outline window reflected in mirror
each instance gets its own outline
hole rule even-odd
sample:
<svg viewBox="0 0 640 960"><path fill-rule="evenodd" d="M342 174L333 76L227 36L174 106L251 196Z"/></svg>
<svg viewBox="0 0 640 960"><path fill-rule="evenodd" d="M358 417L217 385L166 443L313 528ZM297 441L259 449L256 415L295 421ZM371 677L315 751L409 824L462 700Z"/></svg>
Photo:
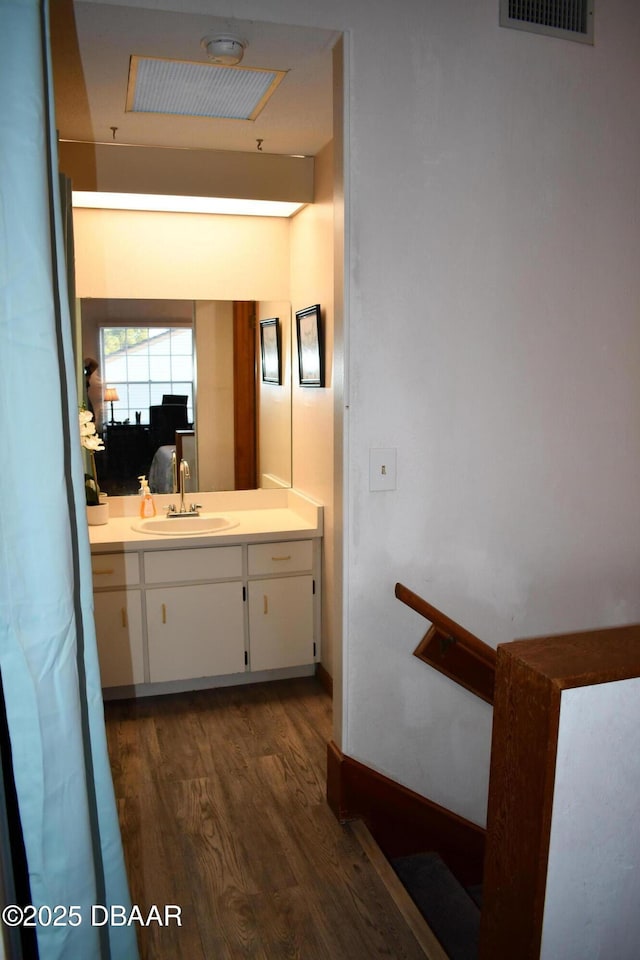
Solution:
<svg viewBox="0 0 640 960"><path fill-rule="evenodd" d="M178 397L185 397L188 421L193 422L194 364L192 327L161 327L101 326L99 331L100 341L100 368L105 386L117 389L118 399L114 406L116 423L138 423L150 425L150 408L159 405L183 402ZM97 424L99 430L105 425Z"/></svg>

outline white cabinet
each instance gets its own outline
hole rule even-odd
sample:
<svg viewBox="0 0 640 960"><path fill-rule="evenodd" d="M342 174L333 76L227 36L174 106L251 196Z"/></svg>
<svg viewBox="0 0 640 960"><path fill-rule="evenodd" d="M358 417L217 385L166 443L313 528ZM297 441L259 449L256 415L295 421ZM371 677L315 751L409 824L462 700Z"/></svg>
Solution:
<svg viewBox="0 0 640 960"><path fill-rule="evenodd" d="M92 555L92 573L94 590L116 587L134 586L140 584L139 565L138 553L109 553Z"/></svg>
<svg viewBox="0 0 640 960"><path fill-rule="evenodd" d="M312 663L314 658L313 576L298 576L296 577L274 578L251 581L249 585L250 670L261 670L294 666Z"/></svg>
<svg viewBox="0 0 640 960"><path fill-rule="evenodd" d="M230 579L241 579L243 571L243 548L239 546L191 548L180 550L169 549L144 552L145 583L150 584L177 582L191 582Z"/></svg>
<svg viewBox="0 0 640 960"><path fill-rule="evenodd" d="M312 571L313 565L313 541L309 540L287 541L269 543L251 544L248 548L248 569L249 575L278 575L296 572Z"/></svg>
<svg viewBox="0 0 640 960"><path fill-rule="evenodd" d="M96 632L102 687L124 686L143 683L144 677L143 638L140 590L120 590L96 594L94 599Z"/></svg>
<svg viewBox="0 0 640 960"><path fill-rule="evenodd" d="M156 682L223 675L243 672L245 668L243 565L243 551L241 546L224 546L145 552L144 557L149 664L149 681ZM173 584L152 589L151 584ZM210 582L223 579L227 582Z"/></svg>
<svg viewBox="0 0 640 960"><path fill-rule="evenodd" d="M316 657L315 628L315 582L312 572L314 565L313 540L248 545L250 667L252 671L297 666L313 663Z"/></svg>
<svg viewBox="0 0 640 960"><path fill-rule="evenodd" d="M176 586L146 590L146 602L149 660L149 678L151 682L215 676L243 672L245 667L243 582L226 582Z"/></svg>
<svg viewBox="0 0 640 960"><path fill-rule="evenodd" d="M189 680L199 687L209 678L234 676L233 682L250 682L254 673L285 668L311 667L319 655L319 593L320 539L198 547L150 549L117 554L93 555L96 624L103 688L136 686L136 693L158 693L156 684L173 682L188 690Z"/></svg>
<svg viewBox="0 0 640 960"><path fill-rule="evenodd" d="M138 554L106 554L92 557L92 568L95 591L94 596L95 625L102 686L106 688L141 684L144 680L144 640L138 558Z"/></svg>

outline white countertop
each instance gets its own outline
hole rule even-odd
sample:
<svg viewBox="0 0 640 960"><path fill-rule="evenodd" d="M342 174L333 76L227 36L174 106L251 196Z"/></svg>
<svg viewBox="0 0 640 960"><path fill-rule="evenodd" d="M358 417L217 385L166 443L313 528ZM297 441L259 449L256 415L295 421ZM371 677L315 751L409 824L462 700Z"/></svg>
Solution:
<svg viewBox="0 0 640 960"><path fill-rule="evenodd" d="M131 551L226 545L237 543L265 542L275 539L302 539L321 536L323 531L323 510L321 505L294 490L258 490L227 493L195 493L187 495L186 501L201 503L200 516L224 515L234 522L234 526L215 532L175 534L144 533L132 528L140 523L139 510L140 500L137 496L110 498L110 518L107 524L88 526L92 554L115 551ZM154 496L158 517L164 516L168 504L178 501L175 495Z"/></svg>

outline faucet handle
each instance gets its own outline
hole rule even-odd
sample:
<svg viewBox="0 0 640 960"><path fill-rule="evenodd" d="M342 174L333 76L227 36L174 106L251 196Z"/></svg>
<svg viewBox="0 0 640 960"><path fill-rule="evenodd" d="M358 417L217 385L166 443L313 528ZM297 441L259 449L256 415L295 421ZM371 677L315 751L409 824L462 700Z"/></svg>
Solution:
<svg viewBox="0 0 640 960"><path fill-rule="evenodd" d="M167 508L167 515L175 514L176 512L176 508L175 504L170 504Z"/></svg>

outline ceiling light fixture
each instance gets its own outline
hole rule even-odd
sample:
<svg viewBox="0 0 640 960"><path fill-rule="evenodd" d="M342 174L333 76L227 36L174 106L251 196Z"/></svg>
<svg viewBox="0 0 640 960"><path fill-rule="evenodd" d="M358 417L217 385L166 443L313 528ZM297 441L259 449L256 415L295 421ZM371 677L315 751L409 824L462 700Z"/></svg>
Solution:
<svg viewBox="0 0 640 960"><path fill-rule="evenodd" d="M232 34L223 34L219 35L202 37L201 46L206 50L208 58L211 62L224 65L237 65L243 59L244 51L249 42Z"/></svg>

